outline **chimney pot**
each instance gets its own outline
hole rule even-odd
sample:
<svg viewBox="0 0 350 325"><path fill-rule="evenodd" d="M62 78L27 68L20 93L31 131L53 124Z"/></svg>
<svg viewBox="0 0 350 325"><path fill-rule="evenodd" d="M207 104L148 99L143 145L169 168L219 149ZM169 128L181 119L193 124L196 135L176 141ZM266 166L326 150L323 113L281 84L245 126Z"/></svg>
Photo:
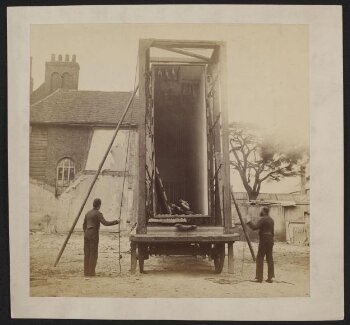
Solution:
<svg viewBox="0 0 350 325"><path fill-rule="evenodd" d="M51 61L54 62L55 60L55 54L51 54Z"/></svg>
<svg viewBox="0 0 350 325"><path fill-rule="evenodd" d="M76 62L76 56L74 53L72 56L72 62Z"/></svg>
<svg viewBox="0 0 350 325"><path fill-rule="evenodd" d="M62 54L58 55L58 61L62 61L62 55L60 55Z"/></svg>
<svg viewBox="0 0 350 325"><path fill-rule="evenodd" d="M68 62L69 60L69 55L67 53L65 56L65 61Z"/></svg>

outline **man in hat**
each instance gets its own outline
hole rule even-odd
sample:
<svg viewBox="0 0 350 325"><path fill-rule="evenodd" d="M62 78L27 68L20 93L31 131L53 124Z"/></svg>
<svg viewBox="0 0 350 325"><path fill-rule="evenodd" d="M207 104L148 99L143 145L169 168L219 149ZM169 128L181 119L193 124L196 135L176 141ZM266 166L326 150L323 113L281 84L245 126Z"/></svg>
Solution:
<svg viewBox="0 0 350 325"><path fill-rule="evenodd" d="M97 262L98 256L99 232L101 222L105 226L110 226L118 224L118 220L110 221L106 221L103 216L103 214L99 211L101 206L101 200L97 197L93 202L93 209L88 212L85 216L83 225L84 235L84 276L96 276L95 270Z"/></svg>
<svg viewBox="0 0 350 325"><path fill-rule="evenodd" d="M268 267L268 277L266 282L271 283L274 281L271 279L275 277L274 272L273 252L274 238L274 221L269 214L270 210L268 206L263 207L260 213L260 218L258 222L254 224L250 219L247 223L250 228L254 230L259 230L259 244L257 256L256 261L256 278L254 282L259 282L260 284L263 280L263 269L265 254Z"/></svg>

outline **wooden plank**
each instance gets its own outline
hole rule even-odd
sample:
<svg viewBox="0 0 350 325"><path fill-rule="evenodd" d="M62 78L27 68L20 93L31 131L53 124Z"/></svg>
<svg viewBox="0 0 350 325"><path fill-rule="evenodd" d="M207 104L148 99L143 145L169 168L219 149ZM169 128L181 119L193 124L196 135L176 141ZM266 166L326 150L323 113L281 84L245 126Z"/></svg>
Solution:
<svg viewBox="0 0 350 325"><path fill-rule="evenodd" d="M255 254L249 237L248 234L246 227L238 205L235 199L232 188L231 190L231 194L232 200L233 201L238 215L241 223L241 225L243 229L244 234L250 250L254 263L255 261Z"/></svg>
<svg viewBox="0 0 350 325"><path fill-rule="evenodd" d="M29 147L30 149L30 153L35 153L40 152L38 153L46 151L46 146L47 142L37 143L31 142Z"/></svg>
<svg viewBox="0 0 350 325"><path fill-rule="evenodd" d="M201 60L205 62L209 62L210 60L211 59L205 56L188 51L183 50L170 47L162 46L154 46L152 47L156 47L156 48L172 52L187 56L195 58Z"/></svg>
<svg viewBox="0 0 350 325"><path fill-rule="evenodd" d="M228 244L228 272L229 274L233 274L234 272L234 257L233 244L234 243L230 242Z"/></svg>
<svg viewBox="0 0 350 325"><path fill-rule="evenodd" d="M226 47L225 43L221 43L219 56L220 74L220 96L222 123L222 140L223 162L223 184L225 190L223 194L224 216L225 221L224 223L225 227L225 231L228 232L231 227L232 229L231 199L230 176L229 146L229 137L228 118L227 95L227 79L226 72L227 68L226 63Z"/></svg>
<svg viewBox="0 0 350 325"><path fill-rule="evenodd" d="M182 235L170 236L155 235L143 234L130 235L130 240L134 242L152 243L179 242L185 242L190 243L205 242L209 243L222 242L234 242L239 240L239 234L225 234L216 236L214 235L200 235L184 236Z"/></svg>
<svg viewBox="0 0 350 325"><path fill-rule="evenodd" d="M40 167L38 167L30 166L30 171L34 173L40 173L45 174L46 172L46 170Z"/></svg>
<svg viewBox="0 0 350 325"><path fill-rule="evenodd" d="M221 226L198 226L196 229L191 231L191 233L198 232L204 232L219 233L223 234L224 232L224 228ZM148 229L148 233L160 232L164 232L171 233L178 232L177 228L174 226L148 226L147 229Z"/></svg>
<svg viewBox="0 0 350 325"><path fill-rule="evenodd" d="M189 40L170 40L162 39L164 40L156 39L158 40L153 39L152 42L152 47L156 47L163 46L167 47L188 48L193 48L210 49L214 49L218 47L219 43L220 42L210 41Z"/></svg>
<svg viewBox="0 0 350 325"><path fill-rule="evenodd" d="M30 142L31 145L45 145L47 143L47 139L36 139L32 138Z"/></svg>
<svg viewBox="0 0 350 325"><path fill-rule="evenodd" d="M39 127L32 127L32 131L30 135L30 146L29 155L30 159L29 170L30 177L32 177L36 179L45 180L46 175L47 155L47 129Z"/></svg>
<svg viewBox="0 0 350 325"><path fill-rule="evenodd" d="M153 68L150 73L152 79L150 80L152 89L151 93L152 99L152 122L151 120L152 126L152 140L151 138L152 144L152 160L153 158L152 165L152 194L152 202L153 214L151 215L155 216L157 211L157 198L155 184L155 167L156 169L155 162L155 157L154 128L154 109L155 109L154 105L155 99L154 101L155 95L155 72Z"/></svg>
<svg viewBox="0 0 350 325"><path fill-rule="evenodd" d="M220 123L216 123L215 127L212 128L213 156L214 162L213 171L215 176L214 181L215 186L214 199L214 205L213 210L215 214L215 225L223 225L222 214L222 202L221 198L222 180L221 171L217 173L221 165L221 144L220 127ZM212 88L213 90L211 95L212 99L213 112L212 121L216 120L220 113L220 103L218 82L213 82ZM215 50L213 54L214 61L208 67L208 71L212 76L213 80L217 80L219 78L218 61L219 59L218 54L218 50Z"/></svg>
<svg viewBox="0 0 350 325"><path fill-rule="evenodd" d="M146 156L146 171L147 175L146 179L147 184L146 193L146 223L149 218L154 217L155 211L155 181L154 172L155 168L154 155L154 103L153 99L154 79L152 76L153 72L149 71L149 65L145 69L146 72L145 77L145 100L146 114L145 118L146 132L146 150L145 148Z"/></svg>
<svg viewBox="0 0 350 325"><path fill-rule="evenodd" d="M213 116L212 98L209 94L208 76L209 76L208 72L208 68L206 66L205 71L205 101L206 105L207 133L207 152L208 158L207 156L208 162L208 196L209 200L208 205L209 213L211 217L210 223L215 225L215 208L214 175L214 145L213 147L214 142L213 135L211 131L213 122L212 116Z"/></svg>
<svg viewBox="0 0 350 325"><path fill-rule="evenodd" d="M45 180L45 176L47 175L43 174L37 173L32 173L31 176L31 178L36 179L41 181Z"/></svg>
<svg viewBox="0 0 350 325"><path fill-rule="evenodd" d="M149 47L152 42L151 40L140 40L139 45L139 51L138 55L139 59L139 109L139 140L138 156L139 158L138 175L138 202L137 221L137 225L136 230L138 234L145 234L147 230L146 225L146 213L145 209L146 197L146 184L145 186L146 178L146 128L145 122L146 112L146 94L145 75L147 71L146 69L149 64Z"/></svg>
<svg viewBox="0 0 350 325"><path fill-rule="evenodd" d="M46 162L47 161L46 154L41 154L43 155L30 155L30 159L32 163L32 161L37 161L39 160L43 162Z"/></svg>
<svg viewBox="0 0 350 325"><path fill-rule="evenodd" d="M177 214L176 215L166 214L158 214L153 217L155 219L159 219L176 218L207 218L211 217L209 215L195 214L186 215L182 214L181 215Z"/></svg>
<svg viewBox="0 0 350 325"><path fill-rule="evenodd" d="M163 57L165 58L159 57L151 57L150 60L150 62L155 64L159 63L172 65L171 64L177 65L180 64L191 64L200 65L204 65L207 63L200 60L188 57L181 58L171 57Z"/></svg>
<svg viewBox="0 0 350 325"><path fill-rule="evenodd" d="M131 245L131 264L130 271L132 274L136 272L137 263L136 248L136 244L135 242L131 242L130 247Z"/></svg>

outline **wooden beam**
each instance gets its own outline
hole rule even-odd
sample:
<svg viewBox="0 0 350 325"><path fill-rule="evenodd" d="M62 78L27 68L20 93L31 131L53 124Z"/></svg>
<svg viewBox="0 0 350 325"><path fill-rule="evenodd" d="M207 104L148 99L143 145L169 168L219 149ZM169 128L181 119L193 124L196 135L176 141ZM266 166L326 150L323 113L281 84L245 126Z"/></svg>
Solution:
<svg viewBox="0 0 350 325"><path fill-rule="evenodd" d="M239 240L239 234L223 234L215 236L216 235L206 235L202 234L194 235L186 235L186 232L178 232L177 236L170 236L167 234L152 235L146 234L139 234L131 235L129 239L133 242L150 243L169 243L173 242L184 243L196 243L200 242L209 243L219 243L234 242Z"/></svg>
<svg viewBox="0 0 350 325"><path fill-rule="evenodd" d="M233 246L233 242L228 242L228 272L229 274L233 274L234 272L234 255Z"/></svg>
<svg viewBox="0 0 350 325"><path fill-rule="evenodd" d="M254 263L255 261L256 260L254 251L249 237L248 234L245 223L244 224L243 218L241 214L240 210L234 196L232 189L231 188L231 193L232 199L234 203L236 210L240 220L243 230L245 236L251 253Z"/></svg>
<svg viewBox="0 0 350 325"><path fill-rule="evenodd" d="M216 173L221 167L222 162L221 155L221 147L220 124L216 123L215 127L212 129L213 131L211 134L212 139L214 148L213 156L214 162L213 170L215 170L214 179L215 183L214 202L214 206L212 210L214 210L215 218L215 225L223 225L222 214L222 192L221 194L222 186L222 173ZM220 115L220 105L219 90L219 86L217 82L213 82L212 87L213 91L211 96L213 109L212 110L212 123L214 123L213 118ZM211 62L208 66L208 73L213 76L218 76L219 79L219 68L217 63Z"/></svg>
<svg viewBox="0 0 350 325"><path fill-rule="evenodd" d="M154 216L153 219L166 219L191 218L207 218L211 217L209 215L195 214L186 215L184 214L179 215L165 214L158 214Z"/></svg>
<svg viewBox="0 0 350 325"><path fill-rule="evenodd" d="M131 242L130 244L131 260L131 264L130 271L133 275L136 271L137 263L136 248L136 244L135 242Z"/></svg>
<svg viewBox="0 0 350 325"><path fill-rule="evenodd" d="M196 233L202 232L206 232L212 235L217 234L223 234L225 229L221 226L198 226L198 227L190 232L191 234ZM166 227L158 226L148 226L148 234L161 233L179 233L177 229L177 227L173 226Z"/></svg>
<svg viewBox="0 0 350 325"><path fill-rule="evenodd" d="M146 176L146 110L146 86L145 81L149 63L149 50L152 40L140 40L139 45L139 51L138 55L139 59L139 107L140 111L139 116L139 128L138 165L138 194L137 198L138 202L137 219L137 225L136 232L139 234L143 234L147 232L146 223L146 211L145 207L146 197L146 188L145 184Z"/></svg>
<svg viewBox="0 0 350 325"><path fill-rule="evenodd" d="M220 42L210 41L187 40L158 40L153 39L152 42L152 47L156 47L160 46L165 47L188 48L196 48L209 49L213 49L217 48L220 44Z"/></svg>
<svg viewBox="0 0 350 325"><path fill-rule="evenodd" d="M170 63L177 64L194 64L203 65L207 63L204 61L192 58L182 58L170 57L166 58L158 57L151 57L150 60L151 63L165 63L172 64Z"/></svg>
<svg viewBox="0 0 350 325"><path fill-rule="evenodd" d="M154 46L152 46L163 50L164 50L176 53L187 56L195 58L201 60L205 62L209 62L210 60L211 59L205 56L188 51L174 48L170 47Z"/></svg>
<svg viewBox="0 0 350 325"><path fill-rule="evenodd" d="M223 194L224 209L224 213L225 223L224 221L225 228L225 232L229 232L232 227L231 201L230 174L229 147L229 139L228 118L227 95L227 79L226 72L227 68L226 63L226 47L224 43L221 43L219 55L220 87L220 104L221 116L222 126L221 124L222 132L222 142L223 164L223 182L225 190Z"/></svg>

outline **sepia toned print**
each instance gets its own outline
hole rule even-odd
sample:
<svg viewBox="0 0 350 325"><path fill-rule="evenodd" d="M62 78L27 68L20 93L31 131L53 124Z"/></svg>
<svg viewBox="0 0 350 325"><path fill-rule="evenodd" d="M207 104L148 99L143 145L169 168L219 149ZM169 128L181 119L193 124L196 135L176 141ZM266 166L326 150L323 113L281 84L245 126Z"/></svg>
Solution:
<svg viewBox="0 0 350 325"><path fill-rule="evenodd" d="M195 24L82 24L78 25L31 25L30 133L30 295L36 297L200 297L308 297L310 293L309 245L310 240L309 63L309 31L306 25L223 25Z"/></svg>

